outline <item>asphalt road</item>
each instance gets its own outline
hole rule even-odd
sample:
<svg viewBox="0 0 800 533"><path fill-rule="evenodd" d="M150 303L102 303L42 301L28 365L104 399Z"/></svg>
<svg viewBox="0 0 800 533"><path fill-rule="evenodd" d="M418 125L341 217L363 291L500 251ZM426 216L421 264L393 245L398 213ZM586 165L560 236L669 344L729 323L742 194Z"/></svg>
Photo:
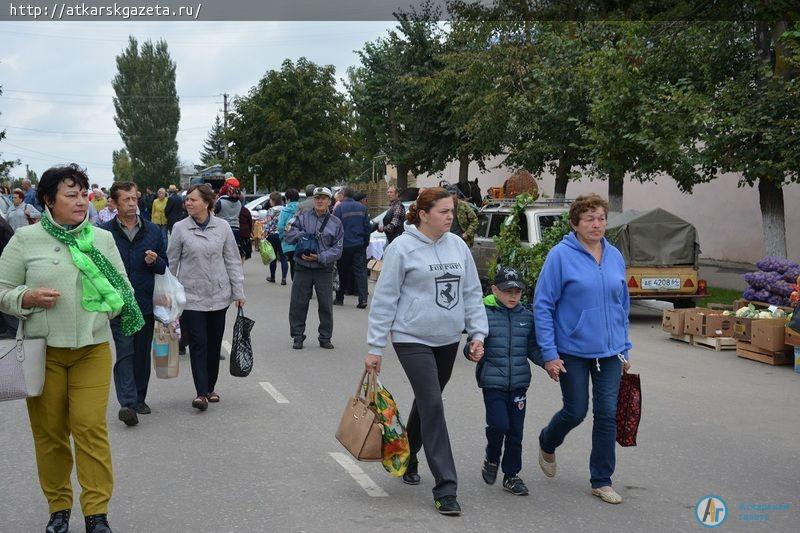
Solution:
<svg viewBox="0 0 800 533"><path fill-rule="evenodd" d="M373 463L352 463L333 436L348 395L355 390L365 350L366 311L355 309L356 297L347 297L345 306L335 308L334 351L322 350L315 344L316 315L311 313L305 350L292 351L287 319L289 287L264 282L264 267L254 259L246 263L247 314L256 320L254 343L257 353L255 369L247 379L229 376L225 360L218 390L223 400L201 414L189 406L194 396L188 360L183 359L179 378L167 380L152 378L148 402L154 411L131 429L116 420L118 406L112 393L108 414L116 483L109 517L115 532L246 532L503 531L594 532L691 531L703 529L694 517L695 504L709 493L723 498L729 512L723 531L798 531L800 512L800 378L790 367L775 367L737 358L733 352L715 352L668 340L660 328L660 312L636 305L631 315L632 371L642 374L643 416L637 448L618 448L615 486L625 499L622 505L610 507L589 494L590 417L570 435L558 452L558 477L547 480L536 465L537 433L560 406L560 388L537 370L529 394L521 476L531 489L531 496L516 497L481 481L480 472L484 443L483 402L474 380L473 364L460 357L445 393L445 404L460 483L461 517L441 517L432 508L432 478L423 459L421 486L406 486ZM31 437L24 402L0 403L0 533L42 532L49 514L38 484ZM411 400L410 386L391 352L385 358L381 380L399 402L401 413L407 414ZM76 480L72 529L83 531L78 498L79 487ZM769 511L754 511L756 505L780 506Z"/></svg>

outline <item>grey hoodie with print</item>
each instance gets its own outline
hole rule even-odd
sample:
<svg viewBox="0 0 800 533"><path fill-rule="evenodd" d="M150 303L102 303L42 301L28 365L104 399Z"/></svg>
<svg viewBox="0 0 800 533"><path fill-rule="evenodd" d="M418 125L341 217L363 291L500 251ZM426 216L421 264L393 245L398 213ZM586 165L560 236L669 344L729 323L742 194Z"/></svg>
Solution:
<svg viewBox="0 0 800 533"><path fill-rule="evenodd" d="M435 242L420 232L416 226L405 224L405 231L386 247L381 274L376 286L370 308L367 338L370 354L382 355L391 332L392 342L421 343L430 346L442 346L459 342L464 328L472 339L482 341L488 333L488 325L479 278L470 250L461 238L451 233L445 233Z"/></svg>

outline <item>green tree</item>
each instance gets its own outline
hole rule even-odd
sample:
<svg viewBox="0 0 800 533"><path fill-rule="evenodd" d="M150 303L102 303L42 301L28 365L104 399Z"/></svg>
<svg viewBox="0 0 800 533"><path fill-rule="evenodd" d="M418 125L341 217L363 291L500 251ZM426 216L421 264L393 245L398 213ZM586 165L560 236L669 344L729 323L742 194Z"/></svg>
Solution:
<svg viewBox="0 0 800 533"><path fill-rule="evenodd" d="M453 159L459 161L459 182L464 183L468 182L468 169L471 162L477 162L481 170L485 169L485 158L503 153L503 143L507 125L508 106L507 101L511 92L505 84L499 82L508 72L506 57L499 53L499 46L490 44L496 33L492 24L465 19L453 21L441 51L440 65L429 73L413 80L422 88L422 99L434 107L440 115L441 132L438 136L439 142L426 144L426 155L420 158L427 163L429 173L443 170Z"/></svg>
<svg viewBox="0 0 800 533"><path fill-rule="evenodd" d="M739 186L758 186L765 251L767 255L787 257L783 187L791 183L800 183L800 151L798 147L797 132L800 125L800 80L797 76L799 66L780 44L780 33L786 29L788 23L775 21L725 25L726 40L747 45L739 47L746 61L735 61L736 75L728 77L715 86L713 93L706 93L704 120L706 127L702 136L703 147L699 159L704 173L709 179L727 172L741 173Z"/></svg>
<svg viewBox="0 0 800 533"><path fill-rule="evenodd" d="M126 149L122 148L122 149L112 151L112 170L114 181L133 181L133 177L132 164L128 153Z"/></svg>
<svg viewBox="0 0 800 533"><path fill-rule="evenodd" d="M355 115L355 131L364 152L369 159L375 158L387 163L394 164L397 168L397 184L400 189L407 188L407 174L414 165L414 157L410 138L405 127L410 121L405 92L399 78L404 74L401 62L401 47L395 34L366 44L363 49L357 52L360 58L361 64L348 70L348 79L347 86Z"/></svg>
<svg viewBox="0 0 800 533"><path fill-rule="evenodd" d="M398 26L384 37L368 43L359 51L360 65L349 70L347 86L353 109L353 127L365 159L376 159L396 166L399 189L407 188L407 173L437 172L443 169L448 160L447 155L453 152L457 138L448 123L449 108L446 96L426 90L424 82L442 69L443 34L438 25L439 12L426 2L420 9L394 13Z"/></svg>
<svg viewBox="0 0 800 533"><path fill-rule="evenodd" d="M259 186L274 189L290 186L302 187L307 183L331 183L345 178L349 169L348 152L350 145L348 125L348 110L343 96L335 88L335 70L333 66L320 66L302 57L295 63L289 60L284 61L280 70L270 70L246 96L234 99L228 137L232 143L230 152L237 175L257 175L260 182Z"/></svg>
<svg viewBox="0 0 800 533"><path fill-rule="evenodd" d="M797 149L797 128L800 123L800 82L796 75L800 63L794 55L792 42L783 43L781 32L791 25L783 22L746 22L727 21L710 24L689 23L673 28L667 38L684 71L683 77L666 90L662 88L659 98L643 114L643 140L673 166L664 165L683 191L690 192L695 184L713 180L725 173L739 173L738 187L758 187L765 253L786 258L785 220L783 186L800 182L800 153ZM664 135L663 130L672 131L674 135Z"/></svg>
<svg viewBox="0 0 800 533"><path fill-rule="evenodd" d="M161 40L154 44L147 40L140 48L135 38L130 37L128 46L116 59L118 71L112 82L115 94L113 101L115 110L115 122L130 157L133 177L140 186L156 187L165 181L176 177L178 143L176 139L180 117L179 101L175 85L176 64L170 58L166 41Z"/></svg>
<svg viewBox="0 0 800 533"><path fill-rule="evenodd" d="M27 164L26 166L26 179L30 180L30 181L32 185L37 186L39 181L39 178L37 173L33 170L27 167Z"/></svg>
<svg viewBox="0 0 800 533"><path fill-rule="evenodd" d="M572 169L590 163L589 141L586 135L590 94L585 69L581 68L585 54L594 46L582 23L547 23L537 23L532 32L532 40L520 39L518 43L506 43L506 49L515 46L520 49L512 52L516 59L514 90L508 101L510 117L507 138L508 153L507 164L524 168L540 176L546 170L555 175L554 198L565 198L569 181L580 177L580 173Z"/></svg>
<svg viewBox="0 0 800 533"><path fill-rule="evenodd" d="M200 158L203 168L218 164L225 164L225 149L227 142L224 129L221 121L219 115L217 115L214 124L211 129L200 153Z"/></svg>

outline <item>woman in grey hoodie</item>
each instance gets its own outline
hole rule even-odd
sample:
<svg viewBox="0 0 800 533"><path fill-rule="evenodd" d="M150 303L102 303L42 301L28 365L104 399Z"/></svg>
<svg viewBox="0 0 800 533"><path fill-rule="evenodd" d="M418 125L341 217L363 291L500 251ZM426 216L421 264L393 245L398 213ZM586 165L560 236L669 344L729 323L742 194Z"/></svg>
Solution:
<svg viewBox="0 0 800 533"><path fill-rule="evenodd" d="M381 356L391 334L393 347L414 391L415 398L408 420L408 432L412 457L403 481L409 484L419 484L416 455L423 445L428 463L435 480L433 491L435 508L442 514L460 515L460 507L456 499L457 477L445 419L441 392L449 379L464 328L472 339L471 352L482 355L484 338L489 331L478 274L469 249L461 238L449 232L453 219L453 201L448 192L439 187L426 189L409 209L405 231L386 248L382 273L377 283L370 310L367 340L370 348L365 360L366 367L380 371Z"/></svg>

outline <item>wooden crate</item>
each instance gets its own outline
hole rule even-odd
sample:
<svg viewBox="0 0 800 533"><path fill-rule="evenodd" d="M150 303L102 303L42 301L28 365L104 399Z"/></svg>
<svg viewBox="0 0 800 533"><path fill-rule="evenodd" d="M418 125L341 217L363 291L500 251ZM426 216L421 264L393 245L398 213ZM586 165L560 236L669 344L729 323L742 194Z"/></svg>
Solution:
<svg viewBox="0 0 800 533"><path fill-rule="evenodd" d="M732 337L714 337L694 336L693 345L712 349L716 351L729 350L735 350L737 347L737 341Z"/></svg>
<svg viewBox="0 0 800 533"><path fill-rule="evenodd" d="M674 333L669 335L669 339L671 339L677 341L684 342L690 344L692 344L693 340L693 336L692 335L684 334L674 334Z"/></svg>
<svg viewBox="0 0 800 533"><path fill-rule="evenodd" d="M794 363L794 359L793 352L787 351L772 352L759 348L753 347L750 343L737 341L736 348L736 353L738 357L744 358L776 366L781 365L790 365Z"/></svg>

